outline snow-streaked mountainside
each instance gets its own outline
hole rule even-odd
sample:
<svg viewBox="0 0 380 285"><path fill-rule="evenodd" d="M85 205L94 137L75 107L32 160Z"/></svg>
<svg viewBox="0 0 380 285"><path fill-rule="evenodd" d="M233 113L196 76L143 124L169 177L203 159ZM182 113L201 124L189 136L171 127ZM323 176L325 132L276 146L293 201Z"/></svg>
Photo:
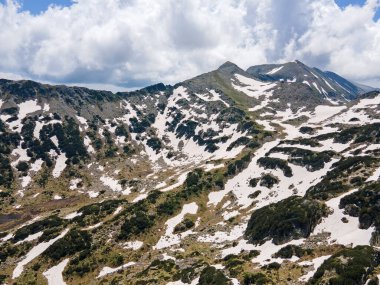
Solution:
<svg viewBox="0 0 380 285"><path fill-rule="evenodd" d="M158 84L137 91L114 93L77 87L54 86L28 81L0 81L0 284L163 284L167 285L200 284L379 284L380 270L380 107L380 93L352 83L332 72L324 72L297 61L284 64L254 66L245 71L229 61L217 69L172 86Z"/></svg>

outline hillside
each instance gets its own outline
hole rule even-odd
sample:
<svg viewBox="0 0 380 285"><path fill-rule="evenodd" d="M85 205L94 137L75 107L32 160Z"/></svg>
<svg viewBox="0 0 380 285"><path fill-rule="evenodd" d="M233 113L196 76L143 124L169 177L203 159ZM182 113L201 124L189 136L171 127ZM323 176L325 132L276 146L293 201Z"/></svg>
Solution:
<svg viewBox="0 0 380 285"><path fill-rule="evenodd" d="M0 284L152 284L178 285L187 284L378 284L380 276L380 211L378 202L380 193L380 93L357 85L332 72L325 72L297 61L280 65L260 65L244 70L229 61L217 69L172 86L160 83L137 91L115 93L78 87L56 86L29 81L0 80Z"/></svg>

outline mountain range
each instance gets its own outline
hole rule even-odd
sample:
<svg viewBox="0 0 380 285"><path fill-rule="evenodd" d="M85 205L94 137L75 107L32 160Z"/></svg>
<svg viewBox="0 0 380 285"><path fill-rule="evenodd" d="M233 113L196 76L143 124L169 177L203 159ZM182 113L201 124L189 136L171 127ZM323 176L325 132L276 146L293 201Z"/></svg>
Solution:
<svg viewBox="0 0 380 285"><path fill-rule="evenodd" d="M335 73L309 67L299 61L253 66L245 70L228 61L217 69L171 86L161 83L135 91L115 93L61 85L49 85L26 80L0 80L0 284L163 284L167 285L258 284L379 284L380 272L380 195L380 92L376 89L351 82Z"/></svg>

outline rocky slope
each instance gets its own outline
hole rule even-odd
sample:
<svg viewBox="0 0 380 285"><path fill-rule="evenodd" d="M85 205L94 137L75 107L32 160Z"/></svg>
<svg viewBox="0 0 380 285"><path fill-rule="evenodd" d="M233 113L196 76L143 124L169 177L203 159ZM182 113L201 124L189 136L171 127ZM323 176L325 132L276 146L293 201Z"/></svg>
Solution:
<svg viewBox="0 0 380 285"><path fill-rule="evenodd" d="M229 61L213 71L171 86L159 84L133 92L117 93L90 90L85 88L47 85L29 81L0 80L0 243L0 281L6 284L303 284L378 284L380 257L377 249L380 242L380 212L378 202L380 187L380 96L378 91L366 92L360 87L331 72L323 72L297 61L280 65L254 66L245 71Z"/></svg>

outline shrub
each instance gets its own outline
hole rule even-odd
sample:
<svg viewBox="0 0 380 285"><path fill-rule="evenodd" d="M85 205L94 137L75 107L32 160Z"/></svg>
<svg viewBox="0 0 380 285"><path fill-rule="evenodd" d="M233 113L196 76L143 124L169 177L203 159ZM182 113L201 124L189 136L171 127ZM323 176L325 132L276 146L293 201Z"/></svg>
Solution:
<svg viewBox="0 0 380 285"><path fill-rule="evenodd" d="M368 168L375 164L378 159L373 157L367 156L357 156L355 157L351 157L343 158L339 161L333 164L332 168L319 183L312 187L307 190L306 196L310 198L326 200L337 196L338 194L346 192L349 188L349 185L343 183L344 178L352 177L355 173L359 172L362 168Z"/></svg>
<svg viewBox="0 0 380 285"><path fill-rule="evenodd" d="M275 176L268 174L264 174L266 175L263 175L260 182L260 186L263 186L268 188L272 188L274 185L279 183L279 181Z"/></svg>
<svg viewBox="0 0 380 285"><path fill-rule="evenodd" d="M223 273L221 270L217 270L216 268L211 266L206 266L202 271L200 275L198 285L231 285L232 283Z"/></svg>
<svg viewBox="0 0 380 285"><path fill-rule="evenodd" d="M184 232L194 227L195 223L191 220L187 218L186 218L174 228L174 233L179 233Z"/></svg>
<svg viewBox="0 0 380 285"><path fill-rule="evenodd" d="M261 273L246 273L244 274L243 283L245 285L258 285L273 284L271 280L265 274Z"/></svg>
<svg viewBox="0 0 380 285"><path fill-rule="evenodd" d="M273 239L273 243L278 244L282 244L293 239L305 238L308 237L314 228L322 218L328 214L328 208L323 204L316 201L302 198L297 196L293 196L279 202L261 208L253 212L244 235L249 241L251 243L257 244L266 242L268 240Z"/></svg>
<svg viewBox="0 0 380 285"><path fill-rule="evenodd" d="M258 164L266 169L275 169L280 168L283 172L286 177L291 177L293 176L292 169L288 166L287 162L283 160L278 158L267 157L263 157L258 159Z"/></svg>
<svg viewBox="0 0 380 285"><path fill-rule="evenodd" d="M256 187L260 179L258 178L253 178L249 180L249 186L252 187Z"/></svg>
<svg viewBox="0 0 380 285"><path fill-rule="evenodd" d="M54 215L40 221L37 221L29 225L22 227L17 230L16 231L12 240L15 242L21 241L30 235L35 234L41 231L45 231L53 228L61 226L64 222L62 219L57 216Z"/></svg>
<svg viewBox="0 0 380 285"><path fill-rule="evenodd" d="M380 264L380 253L369 246L357 246L354 248L347 248L340 251L333 255L320 266L310 281L309 284L320 284L322 278L326 284L336 285L351 284L364 284L370 274L373 272L374 268Z"/></svg>
<svg viewBox="0 0 380 285"><path fill-rule="evenodd" d="M21 161L23 162L19 162L16 167L18 171L24 172L28 170L29 168L29 166L27 162Z"/></svg>
<svg viewBox="0 0 380 285"><path fill-rule="evenodd" d="M119 237L119 239L127 239L133 235L138 235L145 232L149 229L154 225L154 216L148 216L145 212L139 211L134 214L134 215L130 217L125 221L121 227L121 231Z"/></svg>
<svg viewBox="0 0 380 285"><path fill-rule="evenodd" d="M301 257L305 255L309 255L313 252L312 251L311 249L304 249L299 246L295 245L287 245L274 254L274 257L277 258L289 259L293 256Z"/></svg>
<svg viewBox="0 0 380 285"><path fill-rule="evenodd" d="M160 140L161 139L159 139L155 137L153 138L151 138L147 140L147 145L153 149L157 154L162 147L162 144Z"/></svg>
<svg viewBox="0 0 380 285"><path fill-rule="evenodd" d="M63 238L56 241L43 253L43 255L50 258L54 260L58 260L64 257L72 255L83 250L90 249L91 245L92 239L90 235L87 231L83 231L72 229L66 234Z"/></svg>
<svg viewBox="0 0 380 285"><path fill-rule="evenodd" d="M346 196L341 199L339 207L344 208L346 213L352 216L359 217L360 228L367 229L373 225L378 228L380 228L380 208L379 204L380 196L380 183L373 183L365 186L361 189Z"/></svg>

